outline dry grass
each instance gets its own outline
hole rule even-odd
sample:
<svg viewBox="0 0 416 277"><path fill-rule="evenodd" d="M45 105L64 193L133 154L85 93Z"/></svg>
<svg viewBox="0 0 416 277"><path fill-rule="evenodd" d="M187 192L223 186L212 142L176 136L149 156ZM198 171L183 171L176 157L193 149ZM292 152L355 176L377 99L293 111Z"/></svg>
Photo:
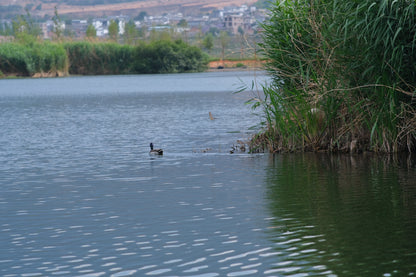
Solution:
<svg viewBox="0 0 416 277"><path fill-rule="evenodd" d="M240 64L241 64L248 68L262 68L264 63L264 61L257 60L253 59L250 59L246 60L235 60L237 61L232 60L228 60L210 61L208 67L211 68L217 68L221 66L225 68L235 68Z"/></svg>

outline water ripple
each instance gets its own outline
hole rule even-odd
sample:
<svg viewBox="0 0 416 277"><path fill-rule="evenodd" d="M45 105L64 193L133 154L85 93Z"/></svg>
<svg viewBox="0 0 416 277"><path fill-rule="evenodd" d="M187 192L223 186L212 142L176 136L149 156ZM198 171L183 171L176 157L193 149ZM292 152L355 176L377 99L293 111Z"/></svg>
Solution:
<svg viewBox="0 0 416 277"><path fill-rule="evenodd" d="M363 184L356 185L349 195L340 192L351 189L351 178L334 174L326 179L337 179L341 185L331 190L316 183L301 181L284 187L287 178L291 180L315 167L316 162L303 166L295 166L290 160L284 168L281 161L267 155L229 154L229 148L236 140L250 138L249 127L259 122L241 98L244 94L237 95L222 92L220 82L224 78L246 77L248 73L224 72L209 81L220 91L201 91L200 87L188 92L142 92L142 85L168 79L172 81L179 76L115 76L50 80L3 80L0 98L0 127L2 132L0 142L0 276L193 276L197 277L266 275L273 276L331 275L340 272L353 277L354 269L340 271L345 262L345 248L336 248L341 244L334 236L343 234L343 229L333 229L344 218L332 215L330 211L345 212L351 206L356 210L370 213L371 209L358 209L363 202L359 200L360 191L383 191L373 179L371 188L364 189ZM405 251L382 252L393 259L382 264L383 274L400 275L416 272L414 267L407 265L407 272L396 271L407 261L414 261L413 223L394 218L398 232L389 233L383 243L397 249L390 241L406 242ZM404 198L386 185L387 199L394 199L394 215L413 215L413 186L400 185L400 191L410 191ZM369 217L355 225L344 224L351 241L363 241L351 227L371 222ZM150 140L165 150L164 157L153 158L148 155ZM128 91L112 91L102 84L107 83L110 78L112 84L131 83ZM355 266L364 273L376 271L364 257ZM334 210L321 203L335 203L336 199L345 206ZM71 93L62 92L61 82L75 81L66 87ZM379 244L367 235L367 239L377 250ZM19 81L32 84L22 91ZM389 181L405 180L393 174ZM213 121L208 118L209 111L218 118ZM378 209L388 215L387 205ZM204 74L195 74L194 78L206 78ZM395 225L384 224L387 231ZM400 210L405 201L407 211ZM211 148L209 154L199 151ZM81 86L84 81L94 86ZM410 168L406 174L414 176ZM86 87L93 92L85 94ZM374 198L373 203L384 202ZM242 130L239 134L229 131ZM322 169L317 176L327 171Z"/></svg>

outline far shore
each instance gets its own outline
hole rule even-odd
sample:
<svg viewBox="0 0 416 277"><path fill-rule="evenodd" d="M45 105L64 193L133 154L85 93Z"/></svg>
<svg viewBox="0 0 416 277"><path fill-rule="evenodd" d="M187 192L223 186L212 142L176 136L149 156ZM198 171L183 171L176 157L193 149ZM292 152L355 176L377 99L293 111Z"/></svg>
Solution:
<svg viewBox="0 0 416 277"><path fill-rule="evenodd" d="M260 70L264 68L264 61L251 59L245 60L221 60L213 61L209 62L206 72L231 71L243 71L256 70ZM0 75L0 79L29 78L53 78L57 77L78 76L83 76L81 75L73 75L67 74L60 72L48 72L36 73L31 76L23 76L15 74L6 74Z"/></svg>

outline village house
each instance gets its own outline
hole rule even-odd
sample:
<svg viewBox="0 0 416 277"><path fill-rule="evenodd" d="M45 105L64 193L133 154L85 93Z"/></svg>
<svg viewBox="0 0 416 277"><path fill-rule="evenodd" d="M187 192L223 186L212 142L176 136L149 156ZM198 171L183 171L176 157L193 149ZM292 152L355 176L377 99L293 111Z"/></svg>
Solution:
<svg viewBox="0 0 416 277"><path fill-rule="evenodd" d="M230 35L249 34L253 34L258 28L258 23L263 21L265 17L264 13L258 10L253 6L243 5L239 7L235 6L222 9L199 15L191 15L185 16L181 13L158 15L151 15L145 16L143 20L138 21L134 21L136 28L145 28L148 32L152 31L160 31L173 30L178 33L183 33L190 37L205 34L213 29L221 31L227 31ZM118 22L120 35L124 34L126 24L131 19L126 16L112 16L104 18L96 18L89 21L82 19L75 19L68 21L60 26L61 30L65 31L65 34L78 38L84 37L89 24L92 24L95 28L97 37L104 38L108 36L108 30L111 20ZM51 19L39 24L44 39L53 39L55 26ZM187 23L178 27L178 25L181 20ZM1 22L4 30L7 23Z"/></svg>

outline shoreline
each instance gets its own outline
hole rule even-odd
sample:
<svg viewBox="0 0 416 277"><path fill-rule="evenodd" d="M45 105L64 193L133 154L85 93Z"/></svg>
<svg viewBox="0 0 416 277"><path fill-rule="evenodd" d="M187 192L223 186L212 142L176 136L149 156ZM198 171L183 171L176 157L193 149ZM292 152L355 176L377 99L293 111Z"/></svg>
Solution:
<svg viewBox="0 0 416 277"><path fill-rule="evenodd" d="M264 70L264 61L249 59L246 60L226 60L212 61L208 63L207 68L203 72L229 72L236 71L234 72L243 71L249 71ZM71 74L60 71L55 72L43 72L35 73L32 75L27 76L15 74L4 74L0 75L0 80L4 79L8 79L43 78L56 78L74 76L104 76L103 74L91 75L87 75ZM114 74L117 75L131 75L129 74ZM144 75L142 74L132 74L135 75ZM112 73L108 75L113 75Z"/></svg>
<svg viewBox="0 0 416 277"><path fill-rule="evenodd" d="M261 60L255 59L233 60L224 60L220 60L212 61L208 63L208 71L227 70L227 71L244 70L251 70L262 69L264 65L265 62Z"/></svg>

